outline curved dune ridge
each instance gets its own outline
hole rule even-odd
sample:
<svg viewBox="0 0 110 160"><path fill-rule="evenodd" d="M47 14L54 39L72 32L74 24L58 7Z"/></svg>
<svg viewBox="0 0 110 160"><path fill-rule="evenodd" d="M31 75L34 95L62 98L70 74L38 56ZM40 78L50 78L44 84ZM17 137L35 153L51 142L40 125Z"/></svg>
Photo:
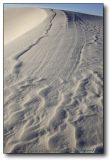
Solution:
<svg viewBox="0 0 110 160"><path fill-rule="evenodd" d="M4 14L4 42L5 44L9 43L16 38L27 32L38 25L47 17L47 12L46 14L45 10L41 9L29 8L14 8L12 9L5 9Z"/></svg>
<svg viewBox="0 0 110 160"><path fill-rule="evenodd" d="M5 30L5 37L4 58L4 152L7 153L103 153L103 75L103 17L94 16L66 11L47 9L43 10L35 9L21 9L13 10L13 9L8 12L15 13L10 20L7 10L5 12L5 17L4 21L6 29ZM13 24L13 33L10 25L5 24ZM19 12L23 14L18 15Z"/></svg>

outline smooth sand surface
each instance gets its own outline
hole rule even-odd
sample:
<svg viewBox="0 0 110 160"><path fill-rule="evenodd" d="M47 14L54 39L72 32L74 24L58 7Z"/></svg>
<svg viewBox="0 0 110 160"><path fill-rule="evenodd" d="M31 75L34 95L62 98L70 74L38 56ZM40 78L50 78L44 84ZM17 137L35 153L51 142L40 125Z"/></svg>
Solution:
<svg viewBox="0 0 110 160"><path fill-rule="evenodd" d="M11 9L5 9L4 14L4 40L5 44L10 43L10 42L18 37L24 33L25 33L38 25L47 17L47 13L43 10L42 9L26 8L20 8L22 9L16 8L18 9L15 8Z"/></svg>
<svg viewBox="0 0 110 160"><path fill-rule="evenodd" d="M5 28L4 32L5 36L4 55L4 152L7 153L103 153L103 17L94 16L66 11L55 10L23 9L12 10L8 11L5 11L5 17L4 22Z"/></svg>

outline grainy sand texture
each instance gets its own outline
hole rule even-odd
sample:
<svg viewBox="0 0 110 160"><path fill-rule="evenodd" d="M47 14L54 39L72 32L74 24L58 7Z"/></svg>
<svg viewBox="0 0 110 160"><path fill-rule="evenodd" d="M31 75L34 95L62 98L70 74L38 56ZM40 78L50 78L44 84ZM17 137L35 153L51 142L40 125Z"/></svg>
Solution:
<svg viewBox="0 0 110 160"><path fill-rule="evenodd" d="M4 153L103 153L103 17L61 10L26 8L12 8L4 10Z"/></svg>

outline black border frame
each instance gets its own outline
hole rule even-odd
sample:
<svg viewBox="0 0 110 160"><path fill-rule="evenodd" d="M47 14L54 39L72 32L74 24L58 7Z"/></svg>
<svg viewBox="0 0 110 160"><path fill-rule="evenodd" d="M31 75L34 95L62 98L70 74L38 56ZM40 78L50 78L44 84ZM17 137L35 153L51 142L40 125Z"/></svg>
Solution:
<svg viewBox="0 0 110 160"><path fill-rule="evenodd" d="M105 118L106 108L105 109L106 105L106 100L105 102L106 95L104 94L106 91L105 92L106 87L105 83L106 79L105 75L106 71L106 49L105 44L106 46L105 38L104 36L106 36L105 26L106 22L105 8L104 3L44 3L40 2L42 3L3 3L3 107L4 105L4 5L7 4L101 4L103 5L103 153L44 153L46 152L38 153L40 152L34 153L5 153L4 150L4 144L3 147L3 154L5 154L7 156L18 156L19 154L20 158L22 156L50 156L54 155L55 156L76 156L74 155L83 156L104 156L106 153L106 149L105 151L106 146L105 141L106 141L105 134L106 126L106 122ZM3 108L3 143L4 141L4 106Z"/></svg>

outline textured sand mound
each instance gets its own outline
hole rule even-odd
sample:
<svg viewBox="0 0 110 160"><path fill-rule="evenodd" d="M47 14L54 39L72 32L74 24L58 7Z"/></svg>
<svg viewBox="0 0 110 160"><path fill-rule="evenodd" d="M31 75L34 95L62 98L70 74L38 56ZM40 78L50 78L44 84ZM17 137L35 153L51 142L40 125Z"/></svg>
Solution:
<svg viewBox="0 0 110 160"><path fill-rule="evenodd" d="M15 18L9 21L5 19L5 27L9 28L5 30L6 38L8 35L8 41L10 41L4 48L4 149L5 153L95 153L103 153L103 18L95 16L59 10L35 10L29 11L24 9L22 11L24 16L19 17L14 14ZM11 30L11 26L6 24L13 22L14 25L14 19L17 28L13 28L14 33L11 32L9 36L7 32ZM13 41L9 40L9 39L13 33L13 37L19 36ZM44 18L35 20L33 17L43 17ZM24 23L25 17L29 24ZM44 19L46 12L48 16ZM21 10L16 12L21 14ZM6 10L5 16L8 17ZM24 33L27 28L28 32ZM39 22L40 24L35 27ZM20 26L17 24L23 24Z"/></svg>

